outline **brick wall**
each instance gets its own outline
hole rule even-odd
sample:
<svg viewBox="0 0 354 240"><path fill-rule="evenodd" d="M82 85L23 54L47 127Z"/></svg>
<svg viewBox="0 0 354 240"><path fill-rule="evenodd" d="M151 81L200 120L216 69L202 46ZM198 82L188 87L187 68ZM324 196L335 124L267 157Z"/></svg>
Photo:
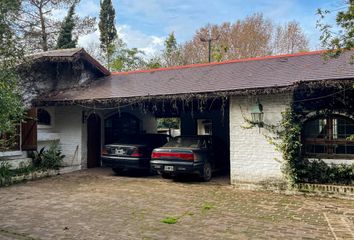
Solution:
<svg viewBox="0 0 354 240"><path fill-rule="evenodd" d="M276 151L274 145L268 142L264 135L270 135L270 132L263 128L254 127L246 130L243 126L247 125L244 120L244 116L249 119L251 118L250 111L252 107L256 102L257 97L239 96L235 96L230 99L230 153L231 175L231 184L244 183L255 183L272 179L281 179L282 175L280 170L282 157L280 153ZM264 122L268 124L277 124L281 119L281 112L285 110L289 105L290 100L290 95L286 94L279 94L268 96L258 96L260 102L263 106L264 118Z"/></svg>

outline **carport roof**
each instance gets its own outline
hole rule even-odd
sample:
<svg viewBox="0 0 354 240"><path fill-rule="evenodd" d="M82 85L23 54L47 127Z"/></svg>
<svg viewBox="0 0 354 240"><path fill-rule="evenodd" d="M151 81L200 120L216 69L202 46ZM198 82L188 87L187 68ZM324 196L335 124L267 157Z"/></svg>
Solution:
<svg viewBox="0 0 354 240"><path fill-rule="evenodd" d="M343 53L339 58L324 60L323 51L312 52L245 59L206 64L199 64L161 69L136 71L132 72L112 73L108 76L102 78L83 88L71 89L59 92L55 92L44 98L38 100L42 102L51 101L76 101L109 99L172 95L194 93L203 93L257 89L284 87L290 87L296 83L312 81L329 80L354 79L354 65L349 63L353 51Z"/></svg>

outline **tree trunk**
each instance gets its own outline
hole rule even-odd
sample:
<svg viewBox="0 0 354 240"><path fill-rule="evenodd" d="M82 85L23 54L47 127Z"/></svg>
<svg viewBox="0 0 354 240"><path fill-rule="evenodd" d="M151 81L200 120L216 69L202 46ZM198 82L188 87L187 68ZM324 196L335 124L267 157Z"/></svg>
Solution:
<svg viewBox="0 0 354 240"><path fill-rule="evenodd" d="M39 6L39 11L41 26L42 44L41 42L42 48L43 51L48 51L47 32L46 34L45 18L44 20L44 18L42 6Z"/></svg>

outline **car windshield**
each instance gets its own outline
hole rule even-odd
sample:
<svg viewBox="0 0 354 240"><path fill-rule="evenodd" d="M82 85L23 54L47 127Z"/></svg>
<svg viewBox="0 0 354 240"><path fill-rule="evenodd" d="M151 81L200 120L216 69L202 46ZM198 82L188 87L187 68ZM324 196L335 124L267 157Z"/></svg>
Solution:
<svg viewBox="0 0 354 240"><path fill-rule="evenodd" d="M127 135L120 138L120 139L114 142L117 144L150 144L158 142L162 142L162 141L167 138L162 135L156 135L150 134L152 135L147 134L145 135Z"/></svg>
<svg viewBox="0 0 354 240"><path fill-rule="evenodd" d="M206 140L203 138L195 136L186 136L188 137L183 136L181 137L177 137L173 139L165 145L163 146L168 147L195 148L202 148L206 147Z"/></svg>

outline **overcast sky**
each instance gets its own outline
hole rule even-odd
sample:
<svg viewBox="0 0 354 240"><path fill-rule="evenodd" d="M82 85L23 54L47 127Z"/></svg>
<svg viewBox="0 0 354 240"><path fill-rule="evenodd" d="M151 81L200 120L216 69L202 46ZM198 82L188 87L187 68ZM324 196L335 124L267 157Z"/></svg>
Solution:
<svg viewBox="0 0 354 240"><path fill-rule="evenodd" d="M189 0L112 0L116 11L116 22L119 35L128 45L128 47L136 47L145 51L147 55L152 55L162 49L164 40L169 33L174 31L178 42L181 43L187 40L191 39L197 29L209 23L215 24L219 24L223 22L234 22L238 19L242 19L249 15L259 12L276 23L283 23L294 20L299 21L310 41L310 45L313 50L319 48L319 38L320 34L316 28L316 9L321 8L333 10L343 7L344 0ZM81 16L89 15L92 16L98 16L100 8L99 5L99 0L81 0L76 12ZM92 41L98 41L99 32L79 38L79 44L84 47Z"/></svg>

